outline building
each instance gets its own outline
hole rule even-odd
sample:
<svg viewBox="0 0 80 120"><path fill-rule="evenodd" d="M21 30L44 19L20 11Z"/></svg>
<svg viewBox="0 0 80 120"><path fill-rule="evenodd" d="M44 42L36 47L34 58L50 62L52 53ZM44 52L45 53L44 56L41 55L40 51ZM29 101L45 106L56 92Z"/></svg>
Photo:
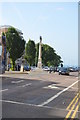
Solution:
<svg viewBox="0 0 80 120"><path fill-rule="evenodd" d="M12 27L14 26L7 25L3 25L1 26L0 27L0 44L2 47L2 55L1 56L5 55L4 54L4 46L2 44L2 39L1 41L2 37L2 33L4 32L5 33L9 30L7 29ZM6 59L7 57L6 62L7 67L10 62L10 60L7 53L6 54ZM22 31L16 28L15 27L16 30L23 39L23 35ZM21 65L21 61L22 61L20 58L20 63Z"/></svg>
<svg viewBox="0 0 80 120"><path fill-rule="evenodd" d="M0 44L1 42L1 37L3 32L5 33L9 30L7 29L13 27L14 26L7 25L3 25L1 26L0 27ZM15 28L19 34L20 35L22 36L23 35L22 31L16 28Z"/></svg>

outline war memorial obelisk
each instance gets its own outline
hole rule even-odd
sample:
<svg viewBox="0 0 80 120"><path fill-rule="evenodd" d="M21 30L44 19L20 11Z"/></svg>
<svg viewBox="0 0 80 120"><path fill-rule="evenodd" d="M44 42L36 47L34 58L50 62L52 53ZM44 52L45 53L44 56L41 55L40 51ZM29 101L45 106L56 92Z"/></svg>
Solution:
<svg viewBox="0 0 80 120"><path fill-rule="evenodd" d="M41 49L42 45L42 37L40 36L39 49L39 54L38 59L38 63L37 67L40 69L42 69L42 57L41 59L42 53Z"/></svg>

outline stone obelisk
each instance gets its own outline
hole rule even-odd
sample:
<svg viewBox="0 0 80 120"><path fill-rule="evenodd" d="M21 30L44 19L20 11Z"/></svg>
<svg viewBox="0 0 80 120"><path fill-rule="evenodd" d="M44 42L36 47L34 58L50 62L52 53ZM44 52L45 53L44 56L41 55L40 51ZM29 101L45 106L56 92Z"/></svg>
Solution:
<svg viewBox="0 0 80 120"><path fill-rule="evenodd" d="M39 48L39 52L38 61L38 68L42 68L42 60L41 56L42 56L41 50L42 44L42 37L40 36Z"/></svg>

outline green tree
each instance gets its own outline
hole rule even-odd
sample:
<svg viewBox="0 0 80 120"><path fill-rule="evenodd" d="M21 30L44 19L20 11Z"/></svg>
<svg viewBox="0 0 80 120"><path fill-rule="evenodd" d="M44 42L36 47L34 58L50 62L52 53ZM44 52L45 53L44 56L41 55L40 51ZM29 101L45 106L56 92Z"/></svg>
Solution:
<svg viewBox="0 0 80 120"><path fill-rule="evenodd" d="M54 62L53 62L55 67L59 66L61 62L62 64L63 60L62 62L61 57L55 53L54 54L54 58L55 56Z"/></svg>
<svg viewBox="0 0 80 120"><path fill-rule="evenodd" d="M13 69L14 71L15 64L15 60L16 60L22 56L23 52L25 49L25 41L22 36L20 36L18 32L17 32L15 28L11 27L11 29L10 27L6 33L6 40L7 38L6 42L7 46L7 51L9 51L10 55L11 60L12 58Z"/></svg>
<svg viewBox="0 0 80 120"><path fill-rule="evenodd" d="M25 57L30 65L31 67L31 65L35 65L35 59L36 53L35 42L34 41L29 39L28 44L27 42L25 50L26 52L26 57Z"/></svg>
<svg viewBox="0 0 80 120"><path fill-rule="evenodd" d="M51 46L50 46L46 44L42 44L42 61L43 65L48 66L57 66L55 67L59 66L62 61L61 62L61 57L55 53L54 47L53 49ZM36 47L37 55L37 63L38 61L38 55L39 47L39 43L35 45L38 47Z"/></svg>
<svg viewBox="0 0 80 120"><path fill-rule="evenodd" d="M54 55L53 57L55 50L53 48L46 44L43 44L42 49L42 60L44 65L51 66L54 58Z"/></svg>
<svg viewBox="0 0 80 120"><path fill-rule="evenodd" d="M2 36L5 36L5 34L6 33L2 32Z"/></svg>

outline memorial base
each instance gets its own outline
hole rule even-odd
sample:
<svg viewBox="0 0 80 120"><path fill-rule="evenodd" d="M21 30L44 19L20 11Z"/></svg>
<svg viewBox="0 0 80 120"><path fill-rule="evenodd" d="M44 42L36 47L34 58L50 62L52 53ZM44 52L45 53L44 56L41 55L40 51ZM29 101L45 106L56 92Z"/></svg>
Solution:
<svg viewBox="0 0 80 120"><path fill-rule="evenodd" d="M41 69L42 69L42 64L41 59L38 59L38 68Z"/></svg>

